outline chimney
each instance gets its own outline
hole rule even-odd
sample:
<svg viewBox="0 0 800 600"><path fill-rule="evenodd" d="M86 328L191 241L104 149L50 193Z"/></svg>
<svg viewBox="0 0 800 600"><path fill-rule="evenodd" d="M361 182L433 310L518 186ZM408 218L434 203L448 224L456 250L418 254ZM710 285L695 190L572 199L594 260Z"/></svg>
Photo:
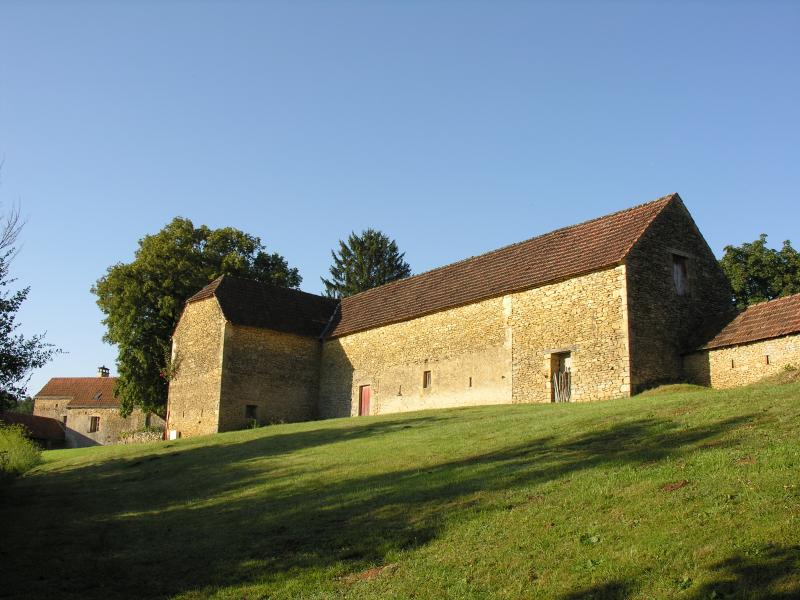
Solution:
<svg viewBox="0 0 800 600"><path fill-rule="evenodd" d="M110 370L105 366L100 366L98 369L98 377L109 377Z"/></svg>

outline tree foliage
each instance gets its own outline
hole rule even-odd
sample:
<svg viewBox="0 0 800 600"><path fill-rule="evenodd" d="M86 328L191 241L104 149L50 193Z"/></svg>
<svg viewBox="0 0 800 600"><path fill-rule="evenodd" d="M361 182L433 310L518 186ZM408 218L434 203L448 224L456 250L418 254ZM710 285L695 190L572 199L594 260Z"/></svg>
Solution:
<svg viewBox="0 0 800 600"><path fill-rule="evenodd" d="M780 250L767 247L767 234L761 234L758 240L738 246L726 246L720 264L730 281L737 307L744 308L748 305L800 292L800 253L793 248L789 240L785 240Z"/></svg>
<svg viewBox="0 0 800 600"><path fill-rule="evenodd" d="M325 287L326 296L338 298L350 296L386 283L407 277L411 274L411 268L404 258L404 253L399 252L396 242L380 231L369 228L358 235L351 233L346 242L339 240L339 252L331 251L333 262L330 268L331 279L321 278Z"/></svg>
<svg viewBox="0 0 800 600"><path fill-rule="evenodd" d="M13 209L0 217L0 410L14 409L26 394L26 387L33 369L42 368L59 350L44 341L44 333L27 337L17 332L19 325L16 321L17 313L29 292L29 286L13 292L10 288L16 280L10 277L10 267L16 253L15 244L23 225L18 209Z"/></svg>
<svg viewBox="0 0 800 600"><path fill-rule="evenodd" d="M176 218L159 232L141 239L133 262L112 265L91 289L104 316L103 322L107 329L104 340L118 346L117 368L119 376L116 390L124 415L137 406L145 410L163 413L167 396L168 376L171 371L170 358L171 337L187 299L220 275L234 275L291 288L297 288L302 280L297 269L289 267L285 258L276 253L267 253L259 238L233 228L210 229L206 226L195 227L189 219Z"/></svg>

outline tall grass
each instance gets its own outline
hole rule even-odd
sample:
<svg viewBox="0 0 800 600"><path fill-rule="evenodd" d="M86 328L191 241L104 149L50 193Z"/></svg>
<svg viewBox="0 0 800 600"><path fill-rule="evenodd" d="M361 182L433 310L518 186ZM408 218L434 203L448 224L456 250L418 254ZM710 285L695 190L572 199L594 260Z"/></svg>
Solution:
<svg viewBox="0 0 800 600"><path fill-rule="evenodd" d="M41 452L38 446L26 437L24 428L20 425L0 425L0 480L22 474L38 464L41 460Z"/></svg>

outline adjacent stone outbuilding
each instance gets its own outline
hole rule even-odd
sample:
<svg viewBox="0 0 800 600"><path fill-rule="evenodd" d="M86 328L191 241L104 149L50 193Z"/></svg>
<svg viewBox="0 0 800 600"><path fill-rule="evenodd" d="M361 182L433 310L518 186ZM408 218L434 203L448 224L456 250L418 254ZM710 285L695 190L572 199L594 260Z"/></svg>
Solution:
<svg viewBox="0 0 800 600"><path fill-rule="evenodd" d="M33 415L52 418L60 422L64 428L67 447L80 447L118 443L120 433L138 430L147 427L163 426L164 422L158 415L148 414L136 408L127 418L120 415L119 402L114 393L116 378L108 376L108 369L101 367L98 377L64 377L52 378L34 397Z"/></svg>
<svg viewBox="0 0 800 600"><path fill-rule="evenodd" d="M684 361L687 378L693 382L718 388L726 388L750 384L788 368L800 368L800 293L790 296L750 306L698 350L685 356Z"/></svg>
<svg viewBox="0 0 800 600"><path fill-rule="evenodd" d="M174 374L169 391L168 428L185 436L240 428L252 423L300 420L494 403L586 401L626 396L651 386L684 379L682 356L703 342L732 318L729 285L715 258L677 193L657 200L544 235L336 301L330 299L229 277L219 278L189 300L173 338Z"/></svg>

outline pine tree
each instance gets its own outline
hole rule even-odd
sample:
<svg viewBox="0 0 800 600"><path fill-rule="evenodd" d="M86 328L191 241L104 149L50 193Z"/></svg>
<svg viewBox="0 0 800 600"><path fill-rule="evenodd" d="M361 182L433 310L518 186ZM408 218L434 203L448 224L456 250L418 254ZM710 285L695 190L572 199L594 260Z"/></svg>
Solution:
<svg viewBox="0 0 800 600"><path fill-rule="evenodd" d="M339 298L346 297L411 275L411 267L404 259L404 253L399 252L396 242L380 231L369 228L358 235L352 232L346 242L340 239L338 252L331 251L333 262L330 268L331 279L321 278L325 288L325 294L330 297Z"/></svg>

